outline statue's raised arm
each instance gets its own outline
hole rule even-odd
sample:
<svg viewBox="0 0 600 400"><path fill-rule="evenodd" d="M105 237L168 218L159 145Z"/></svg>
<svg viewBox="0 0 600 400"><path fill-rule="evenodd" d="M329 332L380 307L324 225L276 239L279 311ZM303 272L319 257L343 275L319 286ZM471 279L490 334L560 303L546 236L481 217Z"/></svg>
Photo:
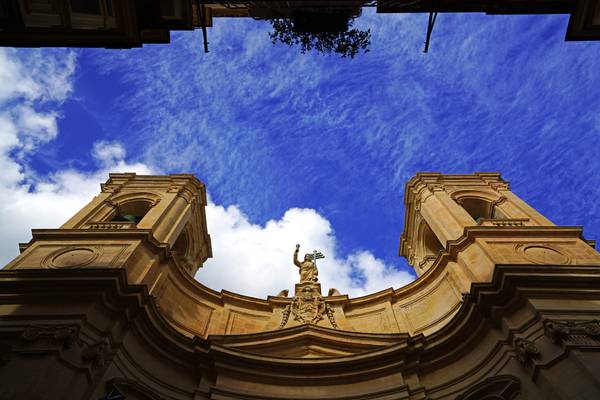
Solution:
<svg viewBox="0 0 600 400"><path fill-rule="evenodd" d="M314 261L314 256L308 253L304 257L303 261L301 263L298 259L298 255L300 246L298 243L294 252L293 261L295 265L299 268L300 278L300 283L309 282L318 282L318 271L316 265ZM321 258L323 257L321 253L315 251L315 254L319 254Z"/></svg>
<svg viewBox="0 0 600 400"><path fill-rule="evenodd" d="M294 252L293 259L294 264L298 267L300 268L302 264L299 262L298 257L299 250L300 246L299 244L296 244L296 248Z"/></svg>

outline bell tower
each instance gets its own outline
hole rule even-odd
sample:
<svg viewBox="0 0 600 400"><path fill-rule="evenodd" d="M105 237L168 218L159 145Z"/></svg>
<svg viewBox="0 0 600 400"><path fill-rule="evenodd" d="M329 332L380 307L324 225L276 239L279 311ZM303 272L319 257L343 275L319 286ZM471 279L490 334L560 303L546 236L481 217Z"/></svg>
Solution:
<svg viewBox="0 0 600 400"><path fill-rule="evenodd" d="M583 240L580 227L558 227L511 191L508 183L502 179L499 173L480 172L470 175L455 175L425 172L419 173L407 183L404 200L406 209L404 231L401 237L400 252L414 268L418 276L426 274L434 265L442 252L448 253L459 265L467 282L490 280L494 265L511 263L528 264L553 264L598 263L598 253L592 249L593 243Z"/></svg>
<svg viewBox="0 0 600 400"><path fill-rule="evenodd" d="M168 264L173 264L182 272L193 276L211 254L211 242L207 230L205 214L206 197L204 185L191 174L176 174L165 176L143 176L132 173L111 173L107 182L101 185L101 192L84 207L58 229L32 229L32 239L29 243L20 245L21 254L8 265L7 269L41 268L60 269L101 268L125 268L129 283L144 283L152 290Z"/></svg>

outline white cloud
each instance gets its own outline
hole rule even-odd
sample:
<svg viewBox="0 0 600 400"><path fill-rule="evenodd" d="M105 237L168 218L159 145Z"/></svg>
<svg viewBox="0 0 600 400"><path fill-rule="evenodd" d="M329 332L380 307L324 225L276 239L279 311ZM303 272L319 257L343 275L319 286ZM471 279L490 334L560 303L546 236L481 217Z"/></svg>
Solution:
<svg viewBox="0 0 600 400"><path fill-rule="evenodd" d="M111 165L117 163L125 158L125 150L121 144L117 142L98 141L94 144L92 153L95 159L99 161L104 165Z"/></svg>
<svg viewBox="0 0 600 400"><path fill-rule="evenodd" d="M303 209L295 208L287 210L281 219L268 221L264 226L256 225L249 222L247 217L235 205L225 208L210 202L207 208L208 229L211 235L213 248L213 259L208 260L196 275L196 279L216 290L223 288L232 291L260 297L275 295L283 289L289 289L293 294L294 284L299 281L298 268L291 262L295 244L301 244L301 259L304 253L316 249L323 252L327 258L318 261L319 277L324 294L332 287L352 296L360 296L391 287L400 287L415 279L405 271L399 271L378 259L368 251L358 251L344 258L337 253L335 234L328 220L312 209Z"/></svg>
<svg viewBox="0 0 600 400"><path fill-rule="evenodd" d="M0 86L0 102L2 102L17 96L28 96L33 94L36 90L36 84L30 76L23 76L22 72L22 68L18 60L11 56L11 50L2 48L0 51L0 82L3 82Z"/></svg>
<svg viewBox="0 0 600 400"><path fill-rule="evenodd" d="M76 62L76 54L72 51L61 51L52 55L36 50L20 51L18 58L16 49L0 48L0 89L0 104L14 99L63 101L72 89L71 78L75 70Z"/></svg>

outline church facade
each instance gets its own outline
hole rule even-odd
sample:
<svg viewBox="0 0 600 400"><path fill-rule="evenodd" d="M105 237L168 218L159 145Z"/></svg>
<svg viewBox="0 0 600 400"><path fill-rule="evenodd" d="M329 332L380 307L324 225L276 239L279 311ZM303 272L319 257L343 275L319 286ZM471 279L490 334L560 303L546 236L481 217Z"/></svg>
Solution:
<svg viewBox="0 0 600 400"><path fill-rule="evenodd" d="M98 195L58 229L33 229L31 242L20 245L21 254L0 271L0 399L142 399L223 400L274 399L401 400L450 399L454 400L565 399L591 400L600 398L600 255L577 227L557 226L512 192L497 172L466 175L419 173L407 183L404 199L406 213L399 252L414 268L419 278L404 287L392 288L354 299L334 289L322 290L316 263L318 255L290 253L290 268L295 262L301 276L293 291L258 299L226 291L215 292L194 279L195 272L212 253L205 213L206 198L204 185L191 175L146 176L112 173Z"/></svg>

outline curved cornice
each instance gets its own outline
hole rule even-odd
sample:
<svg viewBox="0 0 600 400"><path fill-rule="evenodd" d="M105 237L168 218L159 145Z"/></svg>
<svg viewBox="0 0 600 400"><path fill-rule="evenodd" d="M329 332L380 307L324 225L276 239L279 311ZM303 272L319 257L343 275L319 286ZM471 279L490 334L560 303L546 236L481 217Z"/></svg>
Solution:
<svg viewBox="0 0 600 400"><path fill-rule="evenodd" d="M418 279L400 288L390 288L357 298L350 298L345 295L323 297L325 302L338 309L335 314L337 318L351 318L356 315L386 306L390 316L397 311L389 309L390 306L404 307L424 302L425 298L433 298L441 283L447 286L445 290L459 292L454 283L446 277L449 264L457 262L459 255L478 239L493 238L508 238L517 240L533 237L572 239L582 239L582 229L578 227L556 227L526 226L506 228L491 226L470 226L465 228L463 235L457 240L448 241L445 251L441 252L428 270ZM94 231L58 229L54 230L33 230L34 240L68 240L73 237L82 240L87 238L117 240L134 238L143 242L157 254L168 270L168 282L179 297L178 301L183 304L205 304L213 309L220 310L222 319L230 318L227 313L231 306L248 317L246 319L259 318L263 327L257 326L254 331L275 329L279 326L281 310L292 302L294 298L270 296L266 299L261 299L223 290L219 292L212 290L194 279L173 259L168 245L155 241L150 230L138 229L131 229L115 231ZM439 329L458 308L460 297L455 297L455 302L448 305L448 309L443 313L432 314L428 322L421 317L422 328L410 332ZM216 334L231 333L225 329L221 330L209 329L202 330L187 328L187 324L192 324L197 322L180 317L176 323L179 328L192 334ZM342 329L351 330L352 326L344 322Z"/></svg>

